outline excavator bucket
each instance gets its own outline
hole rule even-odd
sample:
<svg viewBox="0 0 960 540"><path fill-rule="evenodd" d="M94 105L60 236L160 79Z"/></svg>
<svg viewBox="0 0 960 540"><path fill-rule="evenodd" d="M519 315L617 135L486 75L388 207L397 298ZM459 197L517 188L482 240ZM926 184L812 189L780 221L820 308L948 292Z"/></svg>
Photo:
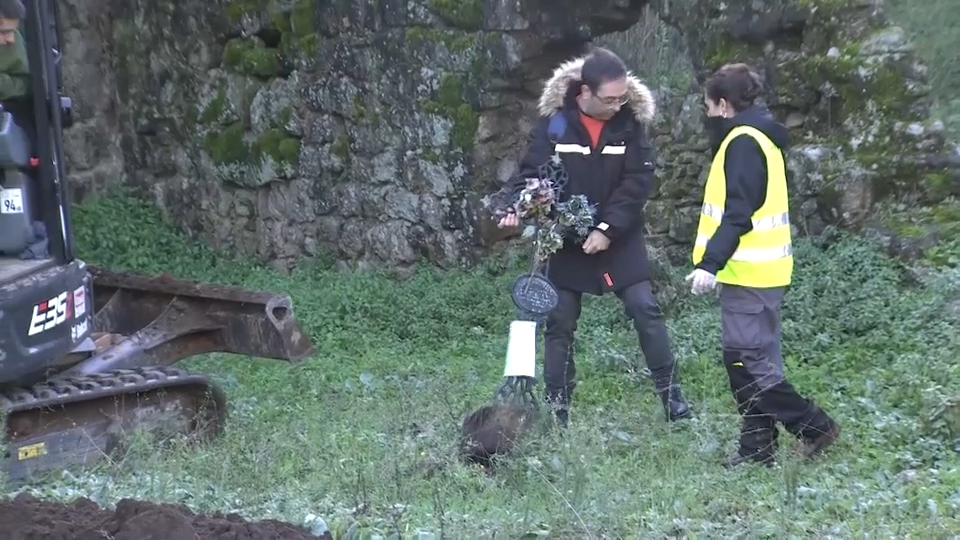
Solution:
<svg viewBox="0 0 960 540"><path fill-rule="evenodd" d="M117 342L107 344L107 349L67 370L67 375L86 375L120 369L130 369L147 366L168 366L192 356L213 352L225 352L248 356L274 359L298 363L313 353L309 338L303 333L294 315L291 297L285 294L250 291L234 287L177 279L164 275L153 277L124 272L115 272L102 267L90 266L88 270L92 278L94 307L93 328L96 335L117 336Z"/></svg>
<svg viewBox="0 0 960 540"><path fill-rule="evenodd" d="M210 440L221 432L226 416L226 394L208 377L171 366L184 358L216 351L297 363L313 353L309 338L298 327L289 295L249 291L233 287L175 279L165 276L152 278L131 273L114 272L101 267L88 267L93 288L93 316L90 337L61 363L67 369L33 386L13 389L0 393L0 407L7 412L7 458L0 461L8 482L18 482L55 469L75 465L90 465L123 448L128 431L144 430L157 435L179 433L197 441Z"/></svg>

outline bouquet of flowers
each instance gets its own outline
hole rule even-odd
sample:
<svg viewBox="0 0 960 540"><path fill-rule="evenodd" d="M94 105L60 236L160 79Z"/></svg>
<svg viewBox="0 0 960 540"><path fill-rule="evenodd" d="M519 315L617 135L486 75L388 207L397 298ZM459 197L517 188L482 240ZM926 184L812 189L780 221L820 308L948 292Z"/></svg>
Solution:
<svg viewBox="0 0 960 540"><path fill-rule="evenodd" d="M566 172L559 157L555 154L551 159L539 167L537 176L525 179L525 184L518 193L498 192L495 196L486 198L483 203L497 221L510 214L516 214L524 225L523 238L533 238L535 246L535 265L544 261L563 246L565 236L572 235L581 240L585 238L594 222L595 207L582 195L574 195L564 202L557 202L560 192L567 182Z"/></svg>

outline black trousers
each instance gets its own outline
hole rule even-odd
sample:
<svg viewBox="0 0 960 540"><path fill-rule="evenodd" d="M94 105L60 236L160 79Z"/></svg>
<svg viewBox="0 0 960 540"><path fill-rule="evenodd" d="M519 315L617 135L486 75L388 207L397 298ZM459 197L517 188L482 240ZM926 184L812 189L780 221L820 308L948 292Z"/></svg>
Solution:
<svg viewBox="0 0 960 540"><path fill-rule="evenodd" d="M811 400L801 395L785 377L781 347L781 305L786 288L754 288L721 284L720 293L723 358L736 404L743 421L741 430L740 453L745 456L775 452L777 435L776 423L780 422L788 432L802 439L814 439L830 430L833 420Z"/></svg>
<svg viewBox="0 0 960 540"><path fill-rule="evenodd" d="M548 400L559 406L568 405L576 383L577 370L574 358L574 343L578 320L581 313L582 293L561 289L557 306L547 319L545 327L544 367L543 372L545 388ZM639 344L657 389L666 389L677 380L677 369L662 311L653 294L650 281L644 281L615 292L631 320L638 335Z"/></svg>

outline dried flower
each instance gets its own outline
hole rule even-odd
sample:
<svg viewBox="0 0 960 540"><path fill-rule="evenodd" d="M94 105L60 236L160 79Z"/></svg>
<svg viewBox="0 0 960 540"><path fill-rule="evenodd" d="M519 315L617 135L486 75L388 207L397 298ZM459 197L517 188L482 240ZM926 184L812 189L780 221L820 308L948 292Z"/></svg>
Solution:
<svg viewBox="0 0 960 540"><path fill-rule="evenodd" d="M532 238L535 245L535 263L542 262L561 249L566 238L583 240L594 223L595 207L582 195L575 195L563 202L556 201L568 178L564 166L558 155L554 154L549 160L538 168L537 177L527 178L524 187L517 193L507 193L502 191L484 199L483 203L497 221L510 214L516 214L525 226L523 233L523 238Z"/></svg>

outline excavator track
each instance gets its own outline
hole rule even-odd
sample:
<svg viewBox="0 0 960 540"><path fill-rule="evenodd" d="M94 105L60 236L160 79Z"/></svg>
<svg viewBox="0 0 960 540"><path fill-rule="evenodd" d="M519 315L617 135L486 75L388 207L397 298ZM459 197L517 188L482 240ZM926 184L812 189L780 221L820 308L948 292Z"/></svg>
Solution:
<svg viewBox="0 0 960 540"><path fill-rule="evenodd" d="M185 435L196 441L209 440L219 434L226 417L224 392L206 376L167 366L148 366L82 375L69 375L48 380L28 388L19 388L0 392L0 404L7 414L7 449L4 466L8 482L19 483L68 466L86 466L117 456L123 447L123 440L135 431L146 431L161 437Z"/></svg>
<svg viewBox="0 0 960 540"><path fill-rule="evenodd" d="M186 435L187 440L201 442L219 436L226 419L225 394L208 377L171 366L184 359L211 353L225 353L231 359L269 358L296 364L314 353L309 338L302 331L294 315L290 296L180 279L167 275L151 277L88 265L86 271L92 279L89 298L74 289L86 314L70 321L69 352L55 357L21 355L15 366L20 367L21 378L7 377L8 390L0 390L0 405L6 415L6 454L3 460L8 482L23 484L60 469L85 468L107 458L118 459L135 431L146 432L157 442ZM74 278L84 270L78 263L64 275ZM7 341L18 344L16 334ZM53 279L67 279L55 272Z"/></svg>

